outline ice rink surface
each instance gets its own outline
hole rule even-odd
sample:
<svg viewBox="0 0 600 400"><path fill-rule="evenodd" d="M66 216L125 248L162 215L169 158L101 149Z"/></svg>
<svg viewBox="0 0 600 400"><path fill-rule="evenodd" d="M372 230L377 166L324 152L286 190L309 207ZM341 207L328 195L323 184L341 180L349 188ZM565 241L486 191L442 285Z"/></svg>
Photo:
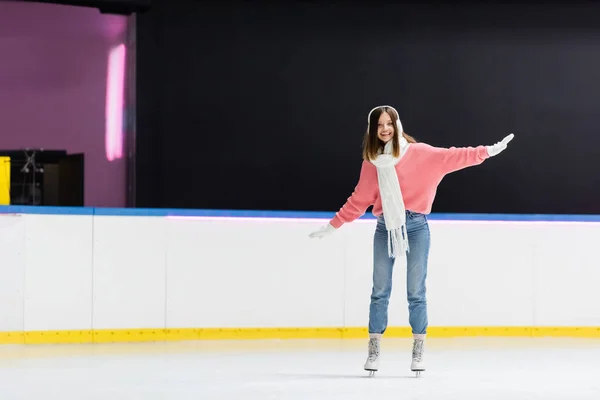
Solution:
<svg viewBox="0 0 600 400"><path fill-rule="evenodd" d="M484 400L557 400L600 399L600 339L518 338L483 338L427 339L425 357L427 369L418 379L410 370L411 340L383 338L382 345L382 359L379 372L371 379L363 369L368 340L210 341L125 344L43 345L0 345L0 398L4 400L33 399L89 400L96 399L185 399L206 400L229 399L322 399L467 400L471 399Z"/></svg>

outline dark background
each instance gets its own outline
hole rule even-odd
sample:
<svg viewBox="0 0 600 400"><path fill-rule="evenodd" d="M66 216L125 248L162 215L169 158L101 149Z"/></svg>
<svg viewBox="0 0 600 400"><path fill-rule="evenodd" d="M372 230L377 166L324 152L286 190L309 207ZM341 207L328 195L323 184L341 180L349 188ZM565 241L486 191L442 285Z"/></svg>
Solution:
<svg viewBox="0 0 600 400"><path fill-rule="evenodd" d="M136 198L138 207L337 211L351 194L358 179L361 161L361 144L368 111L376 105L391 104L398 109L406 132L434 146L469 146L494 144L512 131L516 136L506 151L478 166L448 175L439 187L433 212L532 213L600 213L600 6L587 1L566 5L503 5L485 4L423 5L352 1L230 1L198 2L172 0L154 1L152 10L137 17L137 133Z"/></svg>

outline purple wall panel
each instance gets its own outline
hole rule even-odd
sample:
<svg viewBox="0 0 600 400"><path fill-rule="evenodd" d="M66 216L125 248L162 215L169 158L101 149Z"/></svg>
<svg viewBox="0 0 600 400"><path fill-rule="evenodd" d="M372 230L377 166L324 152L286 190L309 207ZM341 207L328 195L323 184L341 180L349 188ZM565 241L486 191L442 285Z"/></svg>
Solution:
<svg viewBox="0 0 600 400"><path fill-rule="evenodd" d="M127 22L126 17L103 15L97 9L48 4L13 2L0 2L0 149L38 148L55 149L64 149L71 153L85 153L85 206L123 207L126 203L126 162L125 158L109 161L105 147L106 115L106 101L108 56L112 47L124 42Z"/></svg>

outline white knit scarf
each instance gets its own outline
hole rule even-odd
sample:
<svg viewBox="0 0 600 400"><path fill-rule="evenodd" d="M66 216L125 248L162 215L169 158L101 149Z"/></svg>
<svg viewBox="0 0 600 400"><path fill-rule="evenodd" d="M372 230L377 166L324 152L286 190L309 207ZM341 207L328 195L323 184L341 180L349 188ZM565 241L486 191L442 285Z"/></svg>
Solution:
<svg viewBox="0 0 600 400"><path fill-rule="evenodd" d="M402 194L395 167L408 148L409 144L402 134L402 126L399 119L396 122L400 133L396 132L399 136L401 150L399 158L392 155L393 145L393 140L388 141L376 159L371 161L377 168L379 188L386 228L388 232L388 253L391 258L396 258L398 254L404 254L409 250L408 237L406 229L406 212Z"/></svg>

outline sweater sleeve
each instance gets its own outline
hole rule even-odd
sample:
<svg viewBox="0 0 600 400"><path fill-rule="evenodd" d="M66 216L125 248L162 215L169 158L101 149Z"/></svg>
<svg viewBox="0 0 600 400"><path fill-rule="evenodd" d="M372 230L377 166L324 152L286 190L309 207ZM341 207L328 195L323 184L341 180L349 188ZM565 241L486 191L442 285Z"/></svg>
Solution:
<svg viewBox="0 0 600 400"><path fill-rule="evenodd" d="M444 175L469 167L481 164L489 157L489 155L485 146L469 147L458 147L443 148L428 146L437 168L442 175Z"/></svg>
<svg viewBox="0 0 600 400"><path fill-rule="evenodd" d="M363 215L368 207L374 203L377 197L378 184L376 167L367 161L363 161L360 174L359 180L352 194L330 222L333 227L338 228L345 223L351 222L357 219Z"/></svg>

